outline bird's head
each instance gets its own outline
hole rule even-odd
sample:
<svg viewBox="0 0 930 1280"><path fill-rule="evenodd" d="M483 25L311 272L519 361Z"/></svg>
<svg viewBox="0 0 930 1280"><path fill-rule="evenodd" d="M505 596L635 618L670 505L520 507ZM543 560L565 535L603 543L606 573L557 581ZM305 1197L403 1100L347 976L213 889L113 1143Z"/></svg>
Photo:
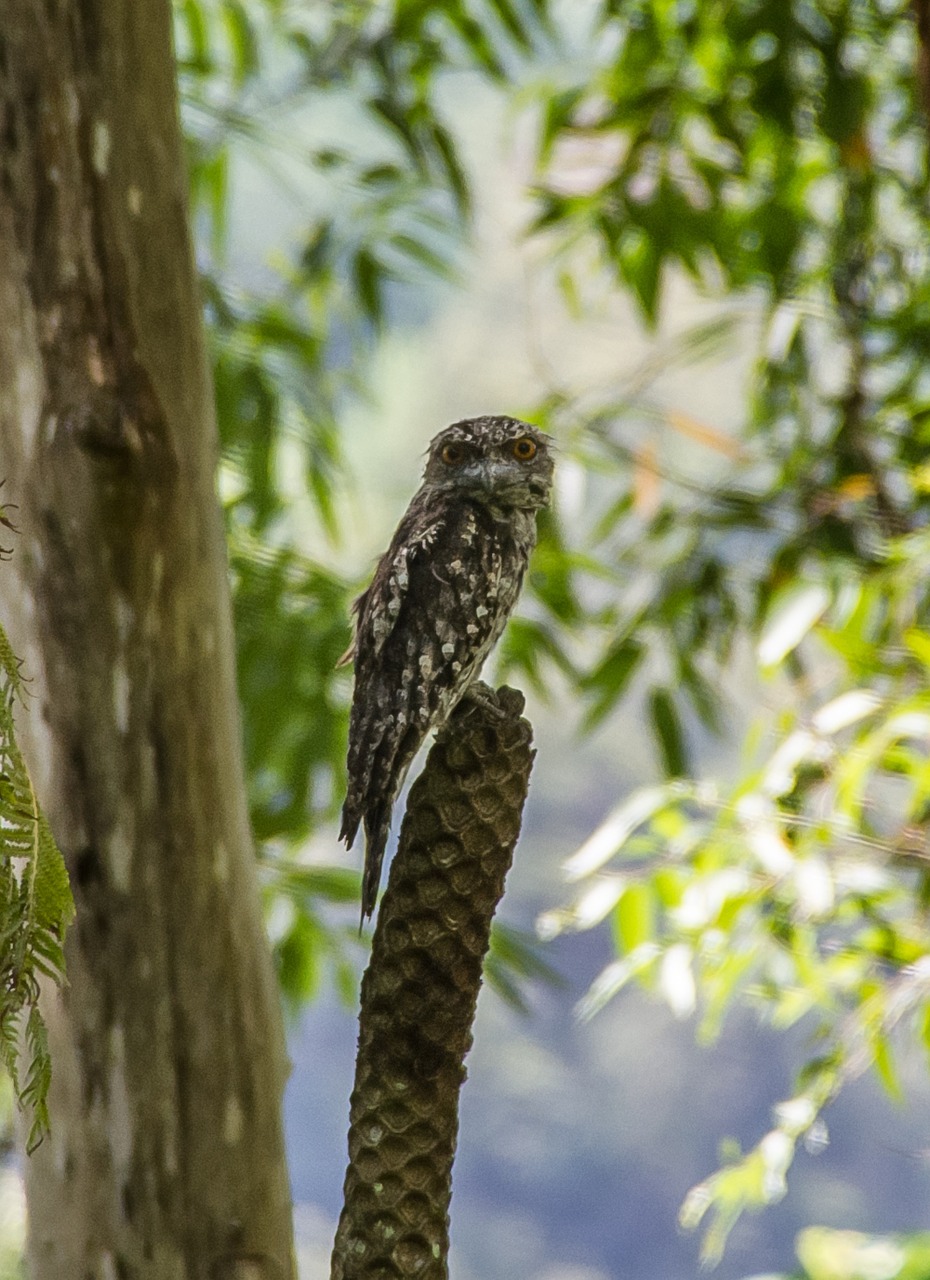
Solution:
<svg viewBox="0 0 930 1280"><path fill-rule="evenodd" d="M535 510L547 505L551 490L554 463L550 439L536 427L517 419L504 416L488 416L453 423L435 436L430 445L424 475L424 487L455 492L491 507Z"/></svg>

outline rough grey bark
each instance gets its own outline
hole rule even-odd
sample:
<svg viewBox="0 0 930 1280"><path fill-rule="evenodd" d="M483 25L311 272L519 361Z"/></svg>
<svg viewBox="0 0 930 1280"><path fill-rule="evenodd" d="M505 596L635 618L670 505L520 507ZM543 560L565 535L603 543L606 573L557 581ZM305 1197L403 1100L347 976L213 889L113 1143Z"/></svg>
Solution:
<svg viewBox="0 0 930 1280"><path fill-rule="evenodd" d="M458 1104L492 918L501 897L519 833L533 759L531 726L521 715L525 701L519 692L503 687L485 703L462 703L433 747L423 771L411 789L388 885L380 907L371 958L362 983L359 1042L350 1120L349 1163L332 1261L331 1280L445 1280L448 1274L449 1214L452 1166L458 1132Z"/></svg>
<svg viewBox="0 0 930 1280"><path fill-rule="evenodd" d="M287 1280L293 1273L289 1194L279 1104L286 1070L276 988L260 919L244 796L225 557L213 486L216 434L190 243L167 0L15 0L0 22L0 469L22 533L13 562L0 573L0 610L33 684L29 715L20 717L25 755L72 876L78 915L67 945L70 986L46 1002L53 1056L52 1135L27 1165L32 1280Z"/></svg>

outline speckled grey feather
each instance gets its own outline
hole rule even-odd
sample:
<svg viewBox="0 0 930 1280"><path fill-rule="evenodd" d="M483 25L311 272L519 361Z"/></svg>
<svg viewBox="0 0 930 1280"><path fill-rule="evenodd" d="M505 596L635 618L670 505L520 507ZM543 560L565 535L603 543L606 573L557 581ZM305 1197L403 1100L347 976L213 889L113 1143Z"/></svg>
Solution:
<svg viewBox="0 0 930 1280"><path fill-rule="evenodd" d="M432 440L422 483L378 564L370 587L355 601L355 638L346 658L355 660L355 683L349 734L348 787L339 836L351 847L360 824L364 825L366 844L361 917L370 916L375 906L393 806L416 752L431 729L439 728L479 674L516 603L536 536L536 512L549 502L553 465L548 438L531 425L509 417L484 417L453 423ZM521 458L519 452L533 451L531 459Z"/></svg>

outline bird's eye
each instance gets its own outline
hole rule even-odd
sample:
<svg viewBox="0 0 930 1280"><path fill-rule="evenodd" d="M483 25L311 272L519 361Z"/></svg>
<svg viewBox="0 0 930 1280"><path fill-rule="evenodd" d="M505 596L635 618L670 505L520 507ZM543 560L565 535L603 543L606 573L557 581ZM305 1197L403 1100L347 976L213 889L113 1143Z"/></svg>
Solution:
<svg viewBox="0 0 930 1280"><path fill-rule="evenodd" d="M451 466L456 466L460 464L465 460L466 454L466 450L462 444L454 442L450 442L445 445L441 452L441 458L444 463Z"/></svg>
<svg viewBox="0 0 930 1280"><path fill-rule="evenodd" d="M514 457L520 461L528 461L534 458L537 452L537 444L531 437L525 436L516 440L512 445L512 452Z"/></svg>

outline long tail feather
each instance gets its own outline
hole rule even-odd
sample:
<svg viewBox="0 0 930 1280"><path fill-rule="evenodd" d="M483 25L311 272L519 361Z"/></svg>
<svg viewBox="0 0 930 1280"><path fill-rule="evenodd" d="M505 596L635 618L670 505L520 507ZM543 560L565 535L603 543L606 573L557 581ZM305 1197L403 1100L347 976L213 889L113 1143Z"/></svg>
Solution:
<svg viewBox="0 0 930 1280"><path fill-rule="evenodd" d="M366 918L371 918L375 907L380 884L383 859L389 833L391 810L390 806L379 805L373 814L365 816L366 849L363 875L360 929Z"/></svg>

